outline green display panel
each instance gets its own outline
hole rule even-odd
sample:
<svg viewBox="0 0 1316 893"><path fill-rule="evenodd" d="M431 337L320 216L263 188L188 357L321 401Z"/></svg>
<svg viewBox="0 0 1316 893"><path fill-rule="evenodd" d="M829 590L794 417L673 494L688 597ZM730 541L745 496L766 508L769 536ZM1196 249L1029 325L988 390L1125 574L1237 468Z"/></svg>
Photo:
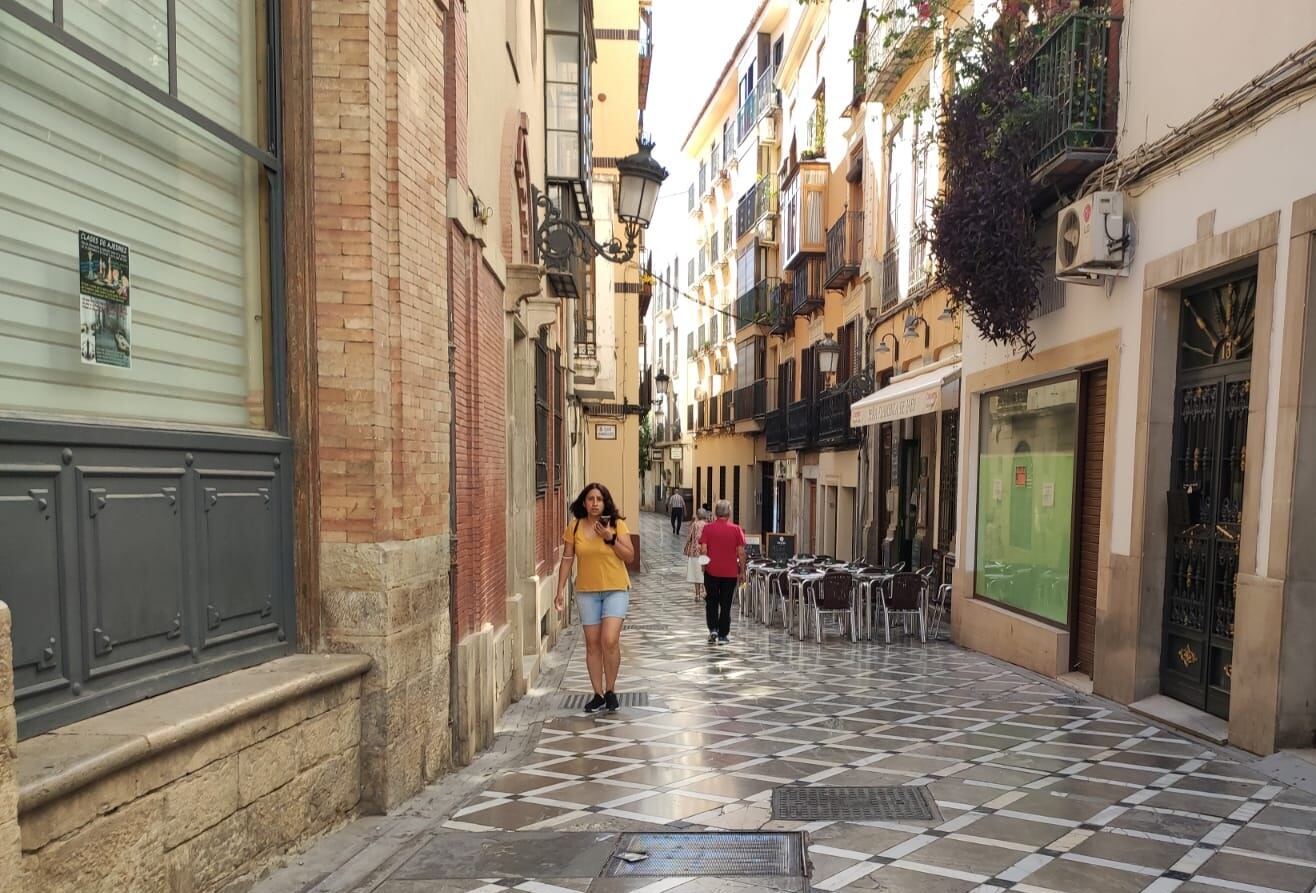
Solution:
<svg viewBox="0 0 1316 893"><path fill-rule="evenodd" d="M1077 397L1077 380L1071 379L1011 389L984 396L978 461L976 595L1061 625L1068 621L1073 534Z"/></svg>

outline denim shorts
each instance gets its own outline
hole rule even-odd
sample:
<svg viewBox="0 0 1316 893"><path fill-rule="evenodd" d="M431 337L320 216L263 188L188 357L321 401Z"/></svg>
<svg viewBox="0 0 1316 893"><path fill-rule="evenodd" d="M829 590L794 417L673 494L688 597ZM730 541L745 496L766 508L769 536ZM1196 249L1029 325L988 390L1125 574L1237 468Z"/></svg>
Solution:
<svg viewBox="0 0 1316 893"><path fill-rule="evenodd" d="M626 589L612 591L582 592L576 593L579 615L583 626L599 625L604 617L622 619L626 618L629 601L629 593Z"/></svg>

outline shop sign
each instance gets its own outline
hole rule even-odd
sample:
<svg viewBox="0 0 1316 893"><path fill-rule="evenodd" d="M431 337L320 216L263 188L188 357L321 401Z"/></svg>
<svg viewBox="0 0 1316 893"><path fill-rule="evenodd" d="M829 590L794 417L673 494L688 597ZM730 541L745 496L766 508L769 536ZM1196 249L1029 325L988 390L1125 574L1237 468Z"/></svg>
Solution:
<svg viewBox="0 0 1316 893"><path fill-rule="evenodd" d="M599 424L595 426L595 438L601 440L617 440L617 428L616 424Z"/></svg>
<svg viewBox="0 0 1316 893"><path fill-rule="evenodd" d="M126 369L131 368L130 251L128 245L92 233L79 230L79 268L78 273L80 334L79 351L83 364Z"/></svg>
<svg viewBox="0 0 1316 893"><path fill-rule="evenodd" d="M851 425L857 427L894 421L940 411L941 403L942 384L939 380L929 386L909 394L865 407L863 413L857 412L852 413Z"/></svg>

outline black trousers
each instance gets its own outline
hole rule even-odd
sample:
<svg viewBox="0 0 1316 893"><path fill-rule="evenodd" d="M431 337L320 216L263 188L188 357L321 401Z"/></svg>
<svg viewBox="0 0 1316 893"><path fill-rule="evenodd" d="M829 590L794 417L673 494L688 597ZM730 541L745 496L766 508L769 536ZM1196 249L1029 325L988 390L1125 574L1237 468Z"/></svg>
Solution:
<svg viewBox="0 0 1316 893"><path fill-rule="evenodd" d="M719 577L705 573L706 605L707 626L710 633L715 633L724 638L729 636L732 604L738 581L735 577Z"/></svg>
<svg viewBox="0 0 1316 893"><path fill-rule="evenodd" d="M679 535L684 518L684 508L672 508L670 517L673 531Z"/></svg>

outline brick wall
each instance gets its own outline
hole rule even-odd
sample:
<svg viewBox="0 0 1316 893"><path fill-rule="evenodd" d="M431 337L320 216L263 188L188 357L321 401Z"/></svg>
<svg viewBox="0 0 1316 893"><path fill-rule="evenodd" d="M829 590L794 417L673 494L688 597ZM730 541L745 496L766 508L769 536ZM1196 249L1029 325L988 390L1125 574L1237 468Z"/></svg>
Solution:
<svg viewBox="0 0 1316 893"><path fill-rule="evenodd" d="M506 401L503 287L482 259L482 245L453 219L448 232L449 277L454 311L454 362L456 377L453 405L457 437L456 462L456 493L459 528L455 556L456 641L488 624L496 628L506 623L506 599L510 593L507 577L507 530L505 512L507 501ZM450 18L450 65L444 88L450 104L446 126L448 149L447 174L464 186L468 180L468 52L464 4L456 3Z"/></svg>
<svg viewBox="0 0 1316 893"><path fill-rule="evenodd" d="M398 804L435 778L450 761L448 654L452 630L448 609L451 397L448 381L449 247L447 205L446 79L448 46L447 0L312 0L315 309L317 334L321 530L320 573L321 650L368 654L375 662L362 683L361 808L380 812Z"/></svg>
<svg viewBox="0 0 1316 893"><path fill-rule="evenodd" d="M445 136L433 123L443 119L443 18L434 0L314 0L315 226L319 384L322 538L326 542L376 542L433 535L447 529L447 467L446 360L445 229L446 225Z"/></svg>

